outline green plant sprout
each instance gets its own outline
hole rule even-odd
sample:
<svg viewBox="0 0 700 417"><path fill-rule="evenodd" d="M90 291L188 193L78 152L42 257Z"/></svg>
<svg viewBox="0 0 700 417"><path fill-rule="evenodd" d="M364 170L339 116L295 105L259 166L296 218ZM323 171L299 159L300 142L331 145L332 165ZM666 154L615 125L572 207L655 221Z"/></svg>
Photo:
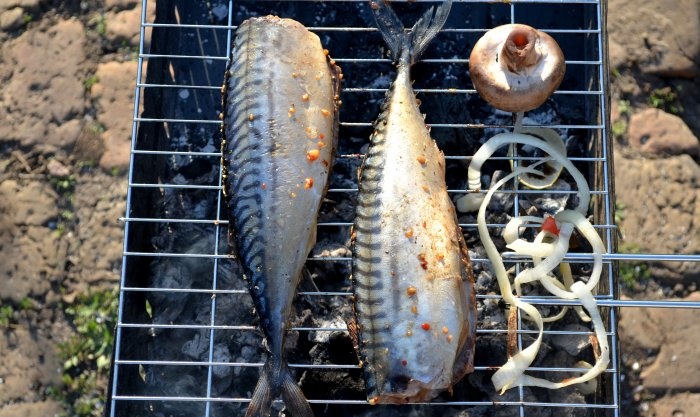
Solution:
<svg viewBox="0 0 700 417"><path fill-rule="evenodd" d="M110 365L110 360L113 343L113 332L116 320L118 301L118 293L116 289L78 296L72 304L66 306L65 310L75 329L75 334L66 341L59 344L58 355L63 364L62 382L64 386L60 389L53 388L48 392L63 405L69 417L98 417L102 415L105 399L104 387L106 386Z"/></svg>
<svg viewBox="0 0 700 417"><path fill-rule="evenodd" d="M672 89L671 87L662 87L664 88L655 89L651 92L648 101L651 106L668 112L674 114L679 114L683 112L683 107L680 102L678 92L680 92L681 88Z"/></svg>

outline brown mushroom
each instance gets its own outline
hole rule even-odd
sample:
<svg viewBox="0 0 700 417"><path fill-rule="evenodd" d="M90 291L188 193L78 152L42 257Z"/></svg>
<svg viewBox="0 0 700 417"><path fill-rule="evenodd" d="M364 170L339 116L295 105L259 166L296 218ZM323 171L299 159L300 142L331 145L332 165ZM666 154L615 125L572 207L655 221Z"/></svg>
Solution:
<svg viewBox="0 0 700 417"><path fill-rule="evenodd" d="M538 107L545 102L562 81L565 71L565 65L563 53L554 39L545 33L523 24L508 24L491 29L477 41L470 56L469 66L470 76L479 95L498 109L515 113L531 110Z"/></svg>

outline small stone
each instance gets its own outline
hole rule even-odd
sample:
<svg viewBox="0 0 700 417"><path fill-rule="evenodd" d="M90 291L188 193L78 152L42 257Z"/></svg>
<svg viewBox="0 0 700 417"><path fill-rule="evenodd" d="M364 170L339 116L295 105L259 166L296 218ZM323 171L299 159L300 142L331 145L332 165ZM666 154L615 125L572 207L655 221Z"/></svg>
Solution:
<svg viewBox="0 0 700 417"><path fill-rule="evenodd" d="M21 7L16 7L12 9L7 11L0 14L0 30L9 31L17 29L21 27L24 23L23 17L24 15L24 11Z"/></svg>
<svg viewBox="0 0 700 417"><path fill-rule="evenodd" d="M52 158L47 165L47 170L50 176L62 178L70 176L70 169L57 160Z"/></svg>
<svg viewBox="0 0 700 417"><path fill-rule="evenodd" d="M13 403L8 401L0 411L0 417L7 417L18 416L29 417L52 416L59 415L63 410L61 406L57 401L51 400L44 400L46 401L28 402L21 402Z"/></svg>
<svg viewBox="0 0 700 417"><path fill-rule="evenodd" d="M615 17L608 20L609 38L622 47L625 52L613 49L613 58L617 60L622 56L629 64L638 66L642 72L667 77L679 77L691 79L698 75L698 67L694 59L700 51L700 3L696 0L658 0L651 2L637 2L634 7L629 7L629 2L625 0L609 0L608 5L608 15Z"/></svg>
<svg viewBox="0 0 700 417"><path fill-rule="evenodd" d="M652 392L658 393L670 390L676 392L691 391L700 386L700 376L697 371L700 366L700 361L695 351L700 340L700 324L697 320L697 312L687 309L659 309L650 312L659 326L654 330L662 336L659 353L652 364L644 369L640 375L646 387ZM700 293L693 293L683 301L700 301Z"/></svg>
<svg viewBox="0 0 700 417"><path fill-rule="evenodd" d="M18 7L24 9L36 9L41 3L47 0L0 0L0 10L9 10Z"/></svg>
<svg viewBox="0 0 700 417"><path fill-rule="evenodd" d="M133 8L137 5L138 0L105 0L104 4L107 9L117 9L121 10Z"/></svg>
<svg viewBox="0 0 700 417"><path fill-rule="evenodd" d="M618 69L624 65L627 56L625 48L617 42L611 39L609 41L609 51L610 67L613 68Z"/></svg>
<svg viewBox="0 0 700 417"><path fill-rule="evenodd" d="M126 168L129 162L134 93L133 86L136 76L138 64L130 61L121 63L117 62L108 62L99 65L96 74L98 81L91 89L91 95L97 104L97 119L105 130L101 135L104 145L104 152L99 161L100 166L109 171L114 168Z"/></svg>
<svg viewBox="0 0 700 417"><path fill-rule="evenodd" d="M55 154L59 151L72 149L80 129L80 123L86 107L85 90L83 84L87 41L85 28L79 20L71 18L51 23L46 20L39 21L15 38L4 40L0 43L0 55L3 61L2 70L3 87L0 102L0 143L5 144L9 142L37 152ZM51 63L46 65L37 65L40 63Z"/></svg>
<svg viewBox="0 0 700 417"><path fill-rule="evenodd" d="M700 416L700 394L696 393L680 393L668 395L656 400L651 406L652 414L659 417L664 417L668 416L673 417Z"/></svg>
<svg viewBox="0 0 700 417"><path fill-rule="evenodd" d="M686 124L677 116L665 112L659 109L651 108L635 114L630 118L629 131L629 144L645 153L656 155L666 154L671 155L688 154L692 156L697 156L700 149L700 144Z"/></svg>
<svg viewBox="0 0 700 417"><path fill-rule="evenodd" d="M111 11L105 14L106 24L106 31L105 36L111 42L118 45L124 42L134 45L138 45L140 33L141 17L141 8L139 4L137 7L120 11ZM147 10L146 21L153 22L155 18L155 2L151 1L147 3ZM147 27L145 31L145 40L147 46L150 38L151 28Z"/></svg>
<svg viewBox="0 0 700 417"><path fill-rule="evenodd" d="M615 152L615 173L616 197L618 202L633 209L626 210L620 225L625 242L634 244L644 253L668 253L689 254L700 253L700 242L698 238L698 223L695 219L700 217L700 166L688 155L649 159L627 159ZM700 281L700 262L651 262L649 266L654 278L666 285L671 286L678 282L687 284ZM649 236L662 236L664 239L650 239ZM659 297L663 298L663 292L659 291Z"/></svg>

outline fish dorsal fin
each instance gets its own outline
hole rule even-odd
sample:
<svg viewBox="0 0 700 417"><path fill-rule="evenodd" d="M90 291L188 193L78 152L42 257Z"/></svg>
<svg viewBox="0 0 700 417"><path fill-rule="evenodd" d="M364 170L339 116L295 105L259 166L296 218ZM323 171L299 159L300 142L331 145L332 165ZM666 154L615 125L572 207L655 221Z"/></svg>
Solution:
<svg viewBox="0 0 700 417"><path fill-rule="evenodd" d="M353 346L356 352L359 352L359 329L357 323L354 319L350 319L350 320L346 322L347 327L350 338L353 344Z"/></svg>

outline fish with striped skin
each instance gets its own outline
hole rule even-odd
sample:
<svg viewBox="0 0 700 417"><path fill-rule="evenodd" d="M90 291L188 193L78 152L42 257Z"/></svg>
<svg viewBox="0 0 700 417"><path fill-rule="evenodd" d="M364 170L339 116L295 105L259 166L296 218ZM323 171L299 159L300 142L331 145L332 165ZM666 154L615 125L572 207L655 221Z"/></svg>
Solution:
<svg viewBox="0 0 700 417"><path fill-rule="evenodd" d="M428 400L449 389L473 368L476 316L474 281L467 249L446 185L444 156L431 138L411 85L410 69L447 19L452 2L446 1L435 10L429 9L408 33L404 33L402 23L385 2L377 1L372 7L378 26L398 65L397 76L390 88L381 109L360 174L358 199L353 230L353 256L352 271L355 319L349 325L364 372L370 404L418 402Z"/></svg>
<svg viewBox="0 0 700 417"><path fill-rule="evenodd" d="M222 163L224 171L225 194L229 218L229 241L236 248L265 337L268 354L245 417L269 415L272 400L281 394L286 407L296 417L313 417L310 406L289 371L284 354L284 339L293 300L306 258L315 243L317 215L326 190L337 140L340 78L340 69L329 58L318 37L296 21L269 16L246 20L238 28L223 89L223 124Z"/></svg>

